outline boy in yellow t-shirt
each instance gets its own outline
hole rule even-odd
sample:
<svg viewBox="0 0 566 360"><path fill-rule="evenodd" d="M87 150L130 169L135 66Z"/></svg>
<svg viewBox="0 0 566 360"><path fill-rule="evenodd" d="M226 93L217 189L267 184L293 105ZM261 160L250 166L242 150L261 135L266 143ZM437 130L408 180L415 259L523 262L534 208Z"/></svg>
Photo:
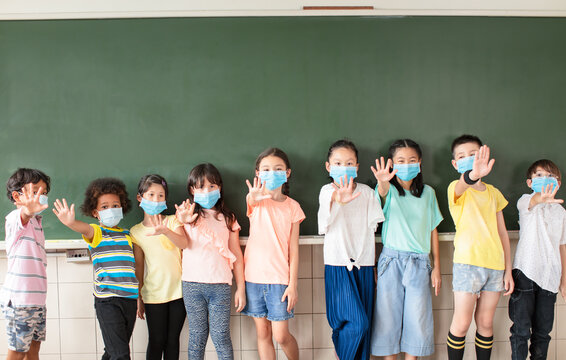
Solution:
<svg viewBox="0 0 566 360"><path fill-rule="evenodd" d="M501 291L505 290L504 296L511 294L514 287L511 271L512 265L510 254L510 245L502 211L508 203L499 190L491 185L484 183L480 180L491 172L495 160L490 158L489 146L483 145L478 137L470 135L462 135L454 140L452 144L453 159L452 164L461 175L459 179L452 182L448 188L449 209L455 224L453 281L454 301L454 313L447 340L448 356L449 360L462 360L464 352L465 337L472 319L475 318L477 329L475 340L476 355L478 360L486 360L490 358L493 341L493 319Z"/></svg>

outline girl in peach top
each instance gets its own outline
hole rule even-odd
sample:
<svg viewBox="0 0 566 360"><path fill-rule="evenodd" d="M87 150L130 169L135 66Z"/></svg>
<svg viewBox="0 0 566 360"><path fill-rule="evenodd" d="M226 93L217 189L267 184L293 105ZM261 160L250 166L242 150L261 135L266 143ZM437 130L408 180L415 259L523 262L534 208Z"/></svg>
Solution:
<svg viewBox="0 0 566 360"><path fill-rule="evenodd" d="M190 172L187 187L189 193L188 200L177 206L177 219L183 224L187 236L185 244L177 244L183 248L182 271L182 292L189 323L189 344L188 349L189 359L203 360L209 332L216 349L218 359L233 360L233 350L230 334L230 304L232 276L233 271L237 286L234 299L237 312L241 311L245 305L245 296L242 254L239 242L239 233L240 227L233 212L226 207L222 196L223 184L219 171L211 164L199 164Z"/></svg>
<svg viewBox="0 0 566 360"><path fill-rule="evenodd" d="M293 309L297 301L297 287L299 256L299 226L305 216L299 204L288 196L289 190L287 180L291 172L288 156L280 149L270 148L261 153L256 160L254 184L246 180L249 192L246 198L247 204L247 214L250 220L250 233L244 256L247 305L242 313L254 318L256 327L259 357L263 360L275 360L275 351L271 336L278 342L289 360L299 359L297 340L289 333L288 320L293 317Z"/></svg>

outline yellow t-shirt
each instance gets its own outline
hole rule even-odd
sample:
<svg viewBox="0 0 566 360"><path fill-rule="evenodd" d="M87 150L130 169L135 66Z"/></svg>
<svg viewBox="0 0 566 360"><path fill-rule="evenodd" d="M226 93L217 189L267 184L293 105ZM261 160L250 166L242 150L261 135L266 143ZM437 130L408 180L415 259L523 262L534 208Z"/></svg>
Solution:
<svg viewBox="0 0 566 360"><path fill-rule="evenodd" d="M165 235L153 236L148 236L145 234L151 230L140 223L131 228L130 232L133 242L143 250L145 270L143 286L141 290L141 295L144 303L163 303L182 298L181 273L182 275L181 262L181 252ZM167 227L173 231L182 225L174 215L166 216Z"/></svg>
<svg viewBox="0 0 566 360"><path fill-rule="evenodd" d="M497 270L505 270L505 263L503 249L498 232L496 213L505 208L508 203L499 190L491 185L483 183L487 188L482 192L469 187L456 201L454 194L457 179L448 186L448 195L449 209L456 228L454 240L454 263L467 264Z"/></svg>

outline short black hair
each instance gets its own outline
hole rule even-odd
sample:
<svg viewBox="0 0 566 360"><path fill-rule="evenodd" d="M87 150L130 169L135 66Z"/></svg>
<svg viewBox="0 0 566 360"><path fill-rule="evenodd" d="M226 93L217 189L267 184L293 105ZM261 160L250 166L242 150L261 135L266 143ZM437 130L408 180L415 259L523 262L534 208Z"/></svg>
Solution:
<svg viewBox="0 0 566 360"><path fill-rule="evenodd" d="M131 202L128 197L125 184L120 180L116 178L100 178L92 181L88 186L85 192L85 198L81 208L82 213L87 216L93 217L92 213L97 207L99 197L106 194L114 194L119 197L123 213L124 215L131 209Z"/></svg>
<svg viewBox="0 0 566 360"><path fill-rule="evenodd" d="M558 181L561 181L561 173L558 167L555 163L550 160L546 159L541 159L536 161L528 168L527 173L527 179L531 179L533 174L535 174L538 167L539 167L552 174L556 176Z"/></svg>
<svg viewBox="0 0 566 360"><path fill-rule="evenodd" d="M50 177L41 171L36 169L20 168L11 175L6 184L7 196L11 202L15 202L12 196L13 191L20 192L25 185L30 183L35 184L40 181L44 181L46 183L46 187L45 191L50 192Z"/></svg>
<svg viewBox="0 0 566 360"><path fill-rule="evenodd" d="M479 145L480 147L483 145L482 141L478 137L474 135L465 134L460 136L453 140L451 147L451 151L454 156L454 149L458 146L467 143L475 143Z"/></svg>

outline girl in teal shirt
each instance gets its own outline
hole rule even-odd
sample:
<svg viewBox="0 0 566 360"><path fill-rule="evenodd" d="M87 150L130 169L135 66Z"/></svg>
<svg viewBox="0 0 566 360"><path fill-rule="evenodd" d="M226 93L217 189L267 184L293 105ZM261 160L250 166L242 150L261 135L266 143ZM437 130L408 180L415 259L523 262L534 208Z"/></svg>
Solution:
<svg viewBox="0 0 566 360"><path fill-rule="evenodd" d="M443 219L438 206L434 190L423 182L423 177L420 171L422 152L418 144L408 139L396 140L389 148L389 158L386 164L383 157L376 161L376 167L371 169L379 183L376 190L380 198L385 216L382 233L383 248L378 263L377 293L375 303L371 344L372 355L383 356L388 360L395 359L398 353L404 352L407 360L431 355L434 351L434 329L430 288L431 282L437 296L441 283L437 226ZM429 255L432 249L434 268L432 268Z"/></svg>

